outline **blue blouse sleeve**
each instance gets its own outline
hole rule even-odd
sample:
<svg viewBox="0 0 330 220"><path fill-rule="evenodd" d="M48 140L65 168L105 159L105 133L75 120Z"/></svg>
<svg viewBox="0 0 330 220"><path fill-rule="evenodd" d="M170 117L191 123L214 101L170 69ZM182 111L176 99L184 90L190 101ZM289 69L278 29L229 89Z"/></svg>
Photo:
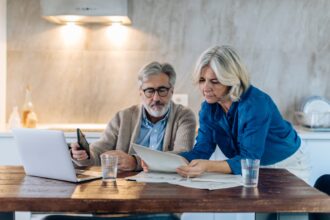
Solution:
<svg viewBox="0 0 330 220"><path fill-rule="evenodd" d="M203 102L201 110L199 114L199 125L198 133L194 147L191 151L187 152L180 153L180 155L186 158L189 162L195 159L209 159L214 151L216 146L213 136L214 131L210 128L208 121L208 117L210 117L211 113L210 105L209 107L208 104L204 103Z"/></svg>
<svg viewBox="0 0 330 220"><path fill-rule="evenodd" d="M265 144L270 125L271 120L272 110L269 103L268 104L266 99L265 102L253 103L253 105L248 105L241 109L241 114L239 118L238 127L238 142L239 154L234 157L227 160L228 163L231 169L234 174L241 174L241 166L240 162L241 158L261 159L265 149Z"/></svg>

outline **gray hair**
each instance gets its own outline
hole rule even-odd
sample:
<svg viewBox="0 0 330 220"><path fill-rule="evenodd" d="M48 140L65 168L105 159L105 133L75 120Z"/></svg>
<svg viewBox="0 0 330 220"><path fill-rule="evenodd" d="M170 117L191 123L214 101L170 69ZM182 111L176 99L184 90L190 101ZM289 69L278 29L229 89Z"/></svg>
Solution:
<svg viewBox="0 0 330 220"><path fill-rule="evenodd" d="M154 75L156 75L162 73L166 74L169 78L169 82L172 87L174 87L176 80L176 73L174 69L171 64L165 63L161 64L158 62L152 62L146 65L139 71L138 78L139 87L141 88L142 85L145 80L149 78L149 76Z"/></svg>
<svg viewBox="0 0 330 220"><path fill-rule="evenodd" d="M233 101L239 101L240 97L248 88L250 84L247 70L240 58L233 48L225 45L226 46L216 46L208 49L202 53L197 62L194 73L194 80L197 84L201 75L202 69L208 65L214 72L219 82L224 85L230 87L228 94L229 98Z"/></svg>

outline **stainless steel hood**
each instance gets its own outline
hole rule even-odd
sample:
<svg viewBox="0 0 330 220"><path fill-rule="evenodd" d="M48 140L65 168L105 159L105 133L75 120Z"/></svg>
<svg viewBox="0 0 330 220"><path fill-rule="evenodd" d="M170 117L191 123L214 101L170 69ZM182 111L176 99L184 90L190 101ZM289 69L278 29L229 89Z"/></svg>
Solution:
<svg viewBox="0 0 330 220"><path fill-rule="evenodd" d="M41 6L42 16L49 21L59 24L64 24L73 22L78 24L91 23L110 24L115 23L119 23L127 25L132 23L129 17L130 11L130 0L40 0Z"/></svg>

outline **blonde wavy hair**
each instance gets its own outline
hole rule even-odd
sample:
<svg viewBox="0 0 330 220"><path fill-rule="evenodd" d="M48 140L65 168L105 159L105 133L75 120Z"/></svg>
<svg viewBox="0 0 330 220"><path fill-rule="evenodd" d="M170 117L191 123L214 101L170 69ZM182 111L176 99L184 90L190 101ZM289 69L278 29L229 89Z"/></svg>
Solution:
<svg viewBox="0 0 330 220"><path fill-rule="evenodd" d="M232 101L238 101L243 93L247 90L250 85L248 74L245 66L238 55L232 47L226 45L222 46L218 46L212 47L203 52L197 61L194 73L194 80L196 84L198 83L203 69L204 67L208 66L212 69L216 76L218 81L222 84L229 87L229 91L227 95Z"/></svg>

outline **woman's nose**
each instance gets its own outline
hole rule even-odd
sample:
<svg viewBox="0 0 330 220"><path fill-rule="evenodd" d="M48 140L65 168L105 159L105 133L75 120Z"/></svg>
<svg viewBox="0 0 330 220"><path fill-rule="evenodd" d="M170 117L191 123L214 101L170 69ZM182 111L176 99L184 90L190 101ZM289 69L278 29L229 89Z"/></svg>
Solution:
<svg viewBox="0 0 330 220"><path fill-rule="evenodd" d="M212 89L212 85L209 81L205 81L202 85L203 90L211 90Z"/></svg>

